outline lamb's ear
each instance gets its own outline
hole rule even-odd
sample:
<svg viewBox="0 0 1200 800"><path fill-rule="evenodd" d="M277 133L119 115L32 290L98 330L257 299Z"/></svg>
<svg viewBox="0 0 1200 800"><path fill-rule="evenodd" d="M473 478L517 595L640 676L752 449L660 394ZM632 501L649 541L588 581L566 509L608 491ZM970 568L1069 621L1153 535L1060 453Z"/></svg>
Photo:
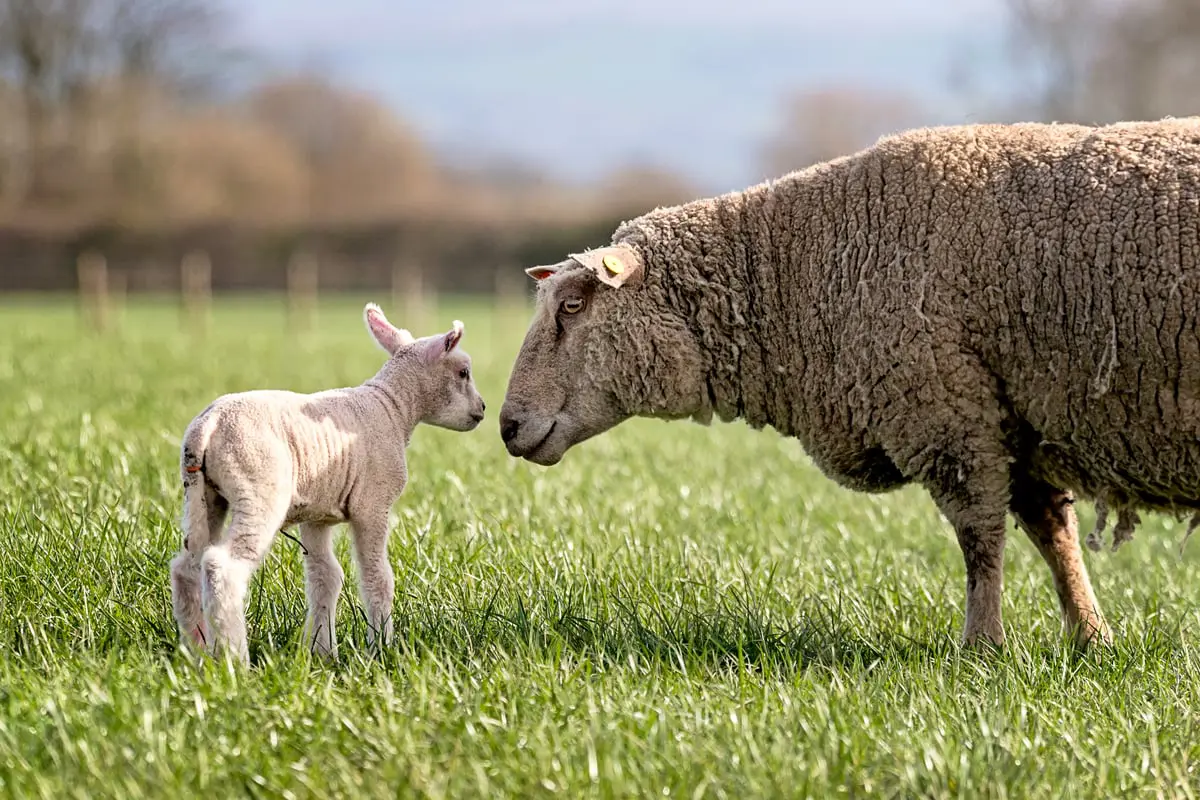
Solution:
<svg viewBox="0 0 1200 800"><path fill-rule="evenodd" d="M643 264L640 254L633 248L623 245L615 245L607 247L594 249L581 253L571 254L571 258L592 270L601 281L610 286L617 288L641 276L643 269Z"/></svg>
<svg viewBox="0 0 1200 800"><path fill-rule="evenodd" d="M541 281L552 276L565 266L567 262L565 261L556 264L535 266L524 269L525 273L537 281Z"/></svg>
<svg viewBox="0 0 1200 800"><path fill-rule="evenodd" d="M459 320L454 320L450 331L443 335L443 352L447 353L459 344L464 333L464 324Z"/></svg>
<svg viewBox="0 0 1200 800"><path fill-rule="evenodd" d="M368 303L364 309L364 320L370 333L380 347L390 355L394 355L400 348L412 344L415 340L409 331L396 328L389 322L380 307L373 303Z"/></svg>
<svg viewBox="0 0 1200 800"><path fill-rule="evenodd" d="M464 324L459 320L454 320L450 331L442 335L430 337L425 340L424 353L427 361L431 363L443 357L457 346L461 340L464 332Z"/></svg>

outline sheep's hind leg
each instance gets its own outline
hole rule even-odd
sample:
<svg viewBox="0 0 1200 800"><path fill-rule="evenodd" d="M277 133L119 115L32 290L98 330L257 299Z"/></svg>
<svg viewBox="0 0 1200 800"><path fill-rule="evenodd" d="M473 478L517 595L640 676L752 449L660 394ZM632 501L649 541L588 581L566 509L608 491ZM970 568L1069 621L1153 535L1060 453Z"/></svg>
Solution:
<svg viewBox="0 0 1200 800"><path fill-rule="evenodd" d="M344 581L344 572L333 551L333 530L330 526L311 523L300 525L301 541L305 551L305 580L308 608L306 626L306 643L317 655L332 659L337 657L337 644L335 627L336 603Z"/></svg>
<svg viewBox="0 0 1200 800"><path fill-rule="evenodd" d="M376 510L351 517L352 543L359 573L360 589L366 610L368 646L375 646L380 643L385 646L391 643L393 630L392 611L394 595L394 574L387 555L387 541L388 535L387 514L386 509L382 511Z"/></svg>
<svg viewBox="0 0 1200 800"><path fill-rule="evenodd" d="M201 560L203 580L203 609L210 636L210 648L213 653L231 656L244 664L249 664L249 656L245 615L245 598L252 575L263 559L285 519L288 502L286 498L251 509L242 509L235 506L225 541L208 549Z"/></svg>
<svg viewBox="0 0 1200 800"><path fill-rule="evenodd" d="M203 488L206 517L202 525L187 517L195 510L185 511L184 527L185 533L183 546L170 565L173 613L184 645L202 651L207 645L209 636L203 617L201 579L201 559L205 550L211 545L220 542L228 508L227 501L210 486L206 484Z"/></svg>
<svg viewBox="0 0 1200 800"><path fill-rule="evenodd" d="M1077 646L1084 648L1097 640L1105 644L1112 643L1112 634L1102 614L1083 561L1071 495L1025 474L1016 474L1013 479L1011 509L1019 525L1030 538L1051 570L1060 604L1065 631L1072 636Z"/></svg>

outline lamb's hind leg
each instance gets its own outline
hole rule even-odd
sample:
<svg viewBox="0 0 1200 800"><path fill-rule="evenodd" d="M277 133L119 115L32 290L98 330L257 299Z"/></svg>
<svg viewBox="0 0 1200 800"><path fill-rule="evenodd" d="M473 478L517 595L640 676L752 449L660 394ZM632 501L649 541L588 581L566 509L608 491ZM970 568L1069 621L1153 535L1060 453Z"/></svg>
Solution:
<svg viewBox="0 0 1200 800"><path fill-rule="evenodd" d="M201 581L201 559L205 550L211 545L220 542L228 508L226 500L209 485L196 486L196 491L203 491L204 520L191 518L200 512L199 506L185 504L183 546L170 565L173 613L184 644L203 651L207 645L208 633L203 619Z"/></svg>
<svg viewBox="0 0 1200 800"><path fill-rule="evenodd" d="M1112 642L1112 634L1102 614L1083 561L1071 495L1020 472L1013 477L1011 509L1019 525L1031 539L1050 568L1060 603L1064 627L1080 648L1085 647L1097 639L1106 644Z"/></svg>
<svg viewBox="0 0 1200 800"><path fill-rule="evenodd" d="M311 649L322 657L337 658L337 645L335 628L336 602L344 581L344 572L333 552L333 530L329 525L305 524L300 526L301 539L305 552L305 579L308 608L306 626L306 641Z"/></svg>
<svg viewBox="0 0 1200 800"><path fill-rule="evenodd" d="M201 561L203 580L202 602L210 639L210 649L216 654L227 654L245 664L249 663L245 615L245 598L251 577L270 547L286 516L287 497L241 509L235 504L230 525L224 541L207 549Z"/></svg>

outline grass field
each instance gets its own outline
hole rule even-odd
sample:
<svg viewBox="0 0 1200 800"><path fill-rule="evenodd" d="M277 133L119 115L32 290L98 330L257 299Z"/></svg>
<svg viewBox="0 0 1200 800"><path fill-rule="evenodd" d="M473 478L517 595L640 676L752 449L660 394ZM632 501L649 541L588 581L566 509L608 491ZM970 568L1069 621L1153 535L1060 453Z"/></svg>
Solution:
<svg viewBox="0 0 1200 800"><path fill-rule="evenodd" d="M70 301L6 303L0 311L0 794L16 797L352 796L989 797L1193 796L1200 791L1200 653L1196 609L1200 593L1200 543L1179 556L1184 524L1152 515L1121 552L1086 556L1120 645L1103 657L1075 657L1062 646L1050 576L1025 538L1014 530L1007 552L1005 606L1009 648L991 661L959 651L964 569L951 532L919 488L873 498L839 489L813 469L796 442L743 426L634 421L580 447L550 470L509 459L497 434L497 414L526 318L497 320L488 307L456 302L438 312L438 329L460 316L489 414L469 435L419 428L409 451L411 482L396 507L390 554L397 573L397 642L381 659L369 658L346 539L337 539L348 580L339 606L341 660L330 667L313 661L298 643L304 609L300 547L280 536L252 586L248 610L253 670L196 669L176 652L166 567L179 541L178 440L187 422L217 394L259 386L308 390L361 382L383 362L361 323L362 297L325 301L312 334L288 335L280 301L219 299L207 342L184 330L171 304L130 304L121 332L104 338L81 329ZM1091 505L1079 504L1085 527L1094 519Z"/></svg>

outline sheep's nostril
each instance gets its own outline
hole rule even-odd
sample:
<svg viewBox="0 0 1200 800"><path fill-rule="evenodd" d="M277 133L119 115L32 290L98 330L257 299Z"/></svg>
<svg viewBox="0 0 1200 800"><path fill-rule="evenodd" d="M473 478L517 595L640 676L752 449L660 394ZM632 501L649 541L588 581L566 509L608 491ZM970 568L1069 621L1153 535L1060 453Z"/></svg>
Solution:
<svg viewBox="0 0 1200 800"><path fill-rule="evenodd" d="M481 400L481 411L486 411L486 402Z"/></svg>
<svg viewBox="0 0 1200 800"><path fill-rule="evenodd" d="M501 427L501 434L503 442L506 444L516 437L519 427L519 422L510 418L504 422Z"/></svg>

